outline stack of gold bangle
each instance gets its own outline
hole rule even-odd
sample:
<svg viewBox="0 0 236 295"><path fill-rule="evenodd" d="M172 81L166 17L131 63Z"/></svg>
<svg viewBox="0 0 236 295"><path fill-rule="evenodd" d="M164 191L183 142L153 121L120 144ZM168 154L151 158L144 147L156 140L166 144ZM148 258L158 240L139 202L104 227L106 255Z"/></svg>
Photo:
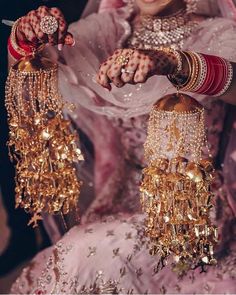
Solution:
<svg viewBox="0 0 236 295"><path fill-rule="evenodd" d="M184 53L186 57L186 58L190 60L191 68L189 69L191 69L189 77L189 81L182 87L181 88L182 91L193 91L198 83L200 71L200 66L199 59L198 59L196 54L192 52L186 52Z"/></svg>
<svg viewBox="0 0 236 295"><path fill-rule="evenodd" d="M171 82L175 87L184 91L194 92L199 86L201 82L202 72L203 70L202 61L200 57L197 53L188 51L181 51L182 56L184 57L188 65L189 70L189 74L187 78L184 79L181 75L169 75L168 77Z"/></svg>

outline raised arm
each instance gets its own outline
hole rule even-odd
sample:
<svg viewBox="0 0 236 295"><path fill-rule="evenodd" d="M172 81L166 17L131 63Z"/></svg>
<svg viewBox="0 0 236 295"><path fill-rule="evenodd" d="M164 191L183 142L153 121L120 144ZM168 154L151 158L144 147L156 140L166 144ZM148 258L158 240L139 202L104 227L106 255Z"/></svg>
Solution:
<svg viewBox="0 0 236 295"><path fill-rule="evenodd" d="M58 8L49 8L45 6L41 6L36 10L32 10L26 15L17 20L14 25L12 31L11 35L9 39L8 45L9 67L17 60L25 56L29 55L36 49L43 44L58 45L59 50L65 45L73 46L74 42L73 36L67 31L67 24L63 15Z"/></svg>

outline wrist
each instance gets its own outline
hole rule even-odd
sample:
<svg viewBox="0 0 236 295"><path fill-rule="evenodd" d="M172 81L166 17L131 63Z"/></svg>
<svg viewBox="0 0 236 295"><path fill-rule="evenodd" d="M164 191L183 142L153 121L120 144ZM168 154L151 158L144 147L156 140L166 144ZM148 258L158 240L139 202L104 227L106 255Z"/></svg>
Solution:
<svg viewBox="0 0 236 295"><path fill-rule="evenodd" d="M163 75L178 75L182 72L183 68L183 61L182 56L180 52L171 48L167 48L163 47L165 48L161 48L156 51L157 61L157 70L158 74Z"/></svg>

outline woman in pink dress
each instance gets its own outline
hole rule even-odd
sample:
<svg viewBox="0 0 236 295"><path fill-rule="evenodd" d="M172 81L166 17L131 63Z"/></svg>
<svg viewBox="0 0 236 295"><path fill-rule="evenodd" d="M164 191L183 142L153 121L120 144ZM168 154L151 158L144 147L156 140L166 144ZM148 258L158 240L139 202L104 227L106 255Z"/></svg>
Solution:
<svg viewBox="0 0 236 295"><path fill-rule="evenodd" d="M235 201L235 179L236 171L235 138L236 126L234 122L233 107L224 103L236 104L234 77L231 88L219 98L196 94L190 94L203 103L207 111L208 141L218 169L218 176L214 186L216 198L216 207L215 218L221 232L220 241L217 252L219 259L218 266L209 267L206 273L200 273L199 269L189 272L184 277L177 275L168 265L162 270L157 258L149 255L146 237L144 233L143 217L139 208L139 186L141 171L145 164L143 156L143 146L146 136L147 115L154 103L164 95L175 92L175 89L165 76L176 68L176 59L167 52L157 57L157 61L163 61L163 68L150 64L150 71L142 71L145 67L139 69L139 63L135 60L137 68L133 71L117 74L113 62L124 48L137 48L131 54L139 53L146 61L150 61L150 51L155 58L156 50L162 46L220 56L232 62L236 62L236 13L233 1L221 1L201 0L197 1L157 0L136 0L133 8L130 3L122 8L92 15L85 19L73 24L70 28L76 42L73 48L65 48L60 52L53 50L50 57L60 61L60 88L64 98L78 106L77 110L68 114L76 125L84 132L93 144L95 157L94 166L94 200L81 222L85 225L76 226L52 247L37 255L24 270L12 287L12 293L76 293L81 294L102 293L123 294L140 293L235 293L235 250L234 235L236 206ZM41 8L22 19L18 37L32 41L39 38L36 25L42 14L49 13L58 17L59 11L50 11ZM167 28L169 38L165 39L161 30L156 28L160 22L162 27L165 21L175 23ZM66 29L60 16L62 35L56 36L57 40L48 39L52 44L56 42L63 43L63 37ZM102 216L109 216L101 222L95 220ZM25 25L30 18L31 28ZM162 73L166 64L168 70ZM180 23L176 21L178 17L182 19ZM178 35L175 30L183 32ZM102 64L97 77L98 68Z"/></svg>

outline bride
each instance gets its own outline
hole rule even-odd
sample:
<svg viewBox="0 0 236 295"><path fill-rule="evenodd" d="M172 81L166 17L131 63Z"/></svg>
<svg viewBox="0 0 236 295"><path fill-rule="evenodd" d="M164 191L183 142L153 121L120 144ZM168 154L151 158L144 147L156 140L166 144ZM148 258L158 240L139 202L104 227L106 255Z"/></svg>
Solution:
<svg viewBox="0 0 236 295"><path fill-rule="evenodd" d="M218 170L218 178L214 185L216 200L216 221L221 231L221 242L218 249L219 262L217 266L209 268L205 274L200 274L198 269L190 272L185 277L179 277L167 266L161 270L156 257L150 256L147 247L147 240L144 234L143 215L139 214L138 187L142 168L146 165L143 156L143 145L146 135L147 115L154 103L165 94L175 92L174 88L165 76L176 71L178 60L174 50L166 51L157 51L162 46L219 56L231 61L234 69L236 60L236 26L235 22L236 14L232 1L221 1L201 0L197 1L167 0L134 0L134 6L129 3L122 8L90 16L85 19L71 25L70 30L75 41L75 46L71 48L65 46L62 51L53 50L50 54L51 58L60 61L60 88L64 98L79 107L72 113L68 113L75 125L80 128L91 142L94 150L94 183L95 197L83 221L84 225L74 227L54 246L38 254L23 271L12 287L12 293L32 293L36 294L59 293L106 293L122 294L141 293L235 293L235 260L236 256L233 230L235 226L235 145L235 124L230 120L233 108L224 102L235 104L236 85L234 76L231 85L219 99L205 95L191 94L205 106L207 112L208 139L211 144L211 153L215 159ZM67 28L63 17L58 9L49 10L43 6L20 19L17 37L20 42L48 42L52 44L60 44L58 48L62 49ZM60 25L58 34L47 36L40 31L39 21L48 14L56 17ZM122 70L123 64L117 65L117 56L125 56L129 55L126 71ZM167 38L163 36L164 32L154 28L160 23L162 27L167 23ZM94 220L102 216L109 216L101 222ZM175 35L173 30L181 30L184 34Z"/></svg>

